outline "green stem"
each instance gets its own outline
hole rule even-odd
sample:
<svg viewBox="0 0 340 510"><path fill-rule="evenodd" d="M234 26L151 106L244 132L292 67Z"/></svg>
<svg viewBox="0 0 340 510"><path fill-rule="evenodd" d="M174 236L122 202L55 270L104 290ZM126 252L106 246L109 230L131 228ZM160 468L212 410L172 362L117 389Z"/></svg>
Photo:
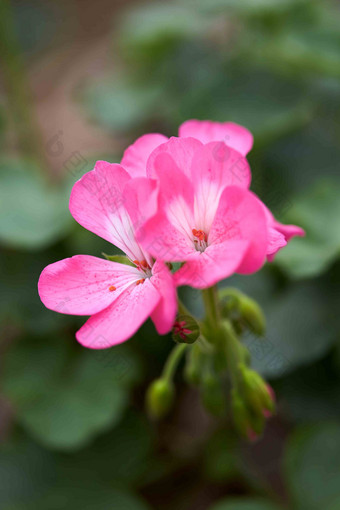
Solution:
<svg viewBox="0 0 340 510"><path fill-rule="evenodd" d="M164 379L168 381L172 381L173 377L181 358L185 351L187 347L187 344L177 344L172 350L165 364L162 375L162 379Z"/></svg>
<svg viewBox="0 0 340 510"><path fill-rule="evenodd" d="M31 106L32 100L19 45L16 36L14 23L9 0L0 0L0 52L3 56L2 63L2 68L7 92L8 102L15 124L16 132L20 148L25 155L32 158L38 165L42 172L47 166L46 154L43 149L43 145L40 137L40 133Z"/></svg>
<svg viewBox="0 0 340 510"><path fill-rule="evenodd" d="M233 386L237 386L239 377L239 365L245 362L245 353L243 345L240 342L236 334L232 325L229 321L223 321L223 325L225 344L225 350L228 367L230 373L231 379Z"/></svg>
<svg viewBox="0 0 340 510"><path fill-rule="evenodd" d="M206 313L206 319L208 326L214 330L218 327L220 318L218 307L217 286L213 286L206 289L203 289L202 292Z"/></svg>

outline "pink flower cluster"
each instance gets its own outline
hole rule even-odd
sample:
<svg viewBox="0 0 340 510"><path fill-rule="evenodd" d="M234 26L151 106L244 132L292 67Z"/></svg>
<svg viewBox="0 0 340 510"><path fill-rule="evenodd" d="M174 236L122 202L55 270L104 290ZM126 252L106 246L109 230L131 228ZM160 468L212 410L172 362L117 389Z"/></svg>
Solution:
<svg viewBox="0 0 340 510"><path fill-rule="evenodd" d="M79 224L108 241L124 252L132 264L130 265L85 255L79 255L56 262L46 267L41 274L38 286L40 298L48 309L69 314L91 316L76 335L77 340L86 347L100 349L124 342L134 334L150 316L159 334L169 333L175 321L177 309L176 286L187 285L200 289L211 286L234 273L249 274L256 271L294 236L305 233L297 226L280 224L255 194L250 191L251 172L246 157L253 144L253 137L247 129L231 122L221 123L206 121L189 120L180 126L178 137L167 138L160 134L147 134L136 140L125 152L120 165L100 161L74 185L70 199L70 212ZM178 271L171 272L170 263L181 262Z"/></svg>

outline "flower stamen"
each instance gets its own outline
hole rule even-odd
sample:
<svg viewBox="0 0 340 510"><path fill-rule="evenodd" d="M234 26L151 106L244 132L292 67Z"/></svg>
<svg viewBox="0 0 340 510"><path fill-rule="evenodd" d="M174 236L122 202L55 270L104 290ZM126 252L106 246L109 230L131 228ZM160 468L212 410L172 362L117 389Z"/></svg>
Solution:
<svg viewBox="0 0 340 510"><path fill-rule="evenodd" d="M208 237L206 233L202 230L192 229L192 230L193 235L198 239L194 239L194 241L195 247L197 251L203 252L207 246Z"/></svg>
<svg viewBox="0 0 340 510"><path fill-rule="evenodd" d="M139 260L134 260L133 262L136 266L138 270L142 272L148 277L150 277L152 274L151 268L149 264L148 264L146 260L138 261Z"/></svg>

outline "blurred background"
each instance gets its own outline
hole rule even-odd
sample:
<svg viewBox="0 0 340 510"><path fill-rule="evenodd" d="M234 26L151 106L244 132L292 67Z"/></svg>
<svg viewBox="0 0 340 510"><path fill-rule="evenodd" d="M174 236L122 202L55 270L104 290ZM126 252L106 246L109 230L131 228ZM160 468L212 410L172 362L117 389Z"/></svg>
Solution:
<svg viewBox="0 0 340 510"><path fill-rule="evenodd" d="M283 508L302 510L340 510L340 261L340 9L338 1L314 0L175 0L168 2L61 0L0 0L0 149L1 334L0 345L0 509L5 510L168 510L276 510ZM71 185L100 158L119 163L124 148L142 134L153 131L176 136L179 123L190 118L233 121L249 127L256 142L249 158L253 174L253 188L281 221L295 223L306 229L307 237L295 240L257 274L227 281L257 300L265 310L268 326L265 339L248 336L244 339L252 354L254 366L270 381L278 397L278 415L269 422L262 440L250 445L236 437L229 416L211 417L205 409L198 391L188 387L180 374L177 379L177 400L174 412L161 424L150 423L144 412L144 395L147 385L158 375L173 344L170 337L158 337L149 321L128 343L106 351L89 351L78 345L73 334L85 320L45 310L36 292L40 271L49 263L80 253L101 256L102 252L113 253L112 246L76 224L67 209ZM199 293L183 289L183 298L193 313L203 314Z"/></svg>

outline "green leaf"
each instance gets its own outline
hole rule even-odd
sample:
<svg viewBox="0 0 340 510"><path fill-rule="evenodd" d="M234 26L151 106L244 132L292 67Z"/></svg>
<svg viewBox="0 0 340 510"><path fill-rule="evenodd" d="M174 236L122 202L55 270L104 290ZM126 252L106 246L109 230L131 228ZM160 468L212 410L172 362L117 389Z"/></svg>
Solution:
<svg viewBox="0 0 340 510"><path fill-rule="evenodd" d="M336 497L327 507L325 510L338 510L340 507L340 497Z"/></svg>
<svg viewBox="0 0 340 510"><path fill-rule="evenodd" d="M299 4L305 3L306 4L308 0L277 0L274 2L271 0L244 0L241 2L237 0L212 0L208 2L204 0L186 0L186 4L196 8L200 8L205 11L212 12L216 11L229 13L231 11L237 14L248 16L260 16L271 14L280 15Z"/></svg>
<svg viewBox="0 0 340 510"><path fill-rule="evenodd" d="M121 132L136 129L144 122L151 117L158 115L158 111L162 109L162 88L154 84L132 83L128 81L115 78L89 85L84 91L82 98L84 103L87 107L91 116L98 122L108 129Z"/></svg>
<svg viewBox="0 0 340 510"><path fill-rule="evenodd" d="M340 193L340 183L328 181L319 183L295 201L283 219L285 223L294 223L304 228L306 232L306 237L292 240L289 245L279 252L275 259L275 263L279 265L287 274L295 278L313 277L325 271L340 254L340 203L339 199Z"/></svg>
<svg viewBox="0 0 340 510"><path fill-rule="evenodd" d="M48 488L51 482L55 477L55 468L51 454L35 444L31 441L26 440L21 436L13 438L0 446L0 478L1 482L0 501L0 506L2 510L20 509L26 510L29 502L35 499Z"/></svg>
<svg viewBox="0 0 340 510"><path fill-rule="evenodd" d="M245 126L253 132L255 140L255 147L257 148L303 126L310 121L313 113L313 106L310 102L302 85L286 78L279 78L269 73L250 66L245 69L241 67L236 68L231 66L214 70L215 74L214 81L205 87L197 87L195 93L185 94L182 99L181 111L184 117L210 118L221 122L231 120ZM211 71L212 64L208 61L202 63Z"/></svg>
<svg viewBox="0 0 340 510"><path fill-rule="evenodd" d="M259 498L250 498L246 497L234 498L229 498L228 498L217 503L210 507L209 510L278 510L282 508L267 500Z"/></svg>
<svg viewBox="0 0 340 510"><path fill-rule="evenodd" d="M33 508L37 510L58 510L61 508L64 510L73 510L80 507L83 510L111 510L115 509L124 510L150 510L150 507L141 499L125 489L111 488L106 488L99 485L89 484L89 485L77 487L67 486L57 486Z"/></svg>
<svg viewBox="0 0 340 510"><path fill-rule="evenodd" d="M257 58L260 65L265 65L279 72L291 72L295 77L298 73L305 78L313 74L318 76L322 75L340 78L340 40L338 27L340 22L339 10L333 7L331 3L324 5L320 3L314 7L314 12L307 23L295 22L287 23L284 30L277 31L274 35L272 31L256 39L256 44L249 48L249 57L253 63Z"/></svg>
<svg viewBox="0 0 340 510"><path fill-rule="evenodd" d="M152 444L151 429L144 416L130 410L118 427L96 439L94 444L72 453L49 452L20 434L14 432L10 441L0 445L0 506L2 510L38 510L68 508L79 508L82 502L81 508L122 508L144 510L148 507L127 488L139 482L148 470L148 464L151 458Z"/></svg>
<svg viewBox="0 0 340 510"><path fill-rule="evenodd" d="M147 59L154 58L159 58L165 54L183 39L201 35L204 30L207 26L207 18L201 15L195 10L189 9L179 3L168 4L163 2L158 4L151 3L129 10L126 16L122 19L120 31L120 37L123 50L137 61L141 58Z"/></svg>
<svg viewBox="0 0 340 510"><path fill-rule="evenodd" d="M333 503L334 499L340 497L340 472L339 468L340 448L340 430L337 423L306 427L303 427L294 432L288 443L284 458L284 470L287 486L291 493L294 502L300 510L317 510Z"/></svg>
<svg viewBox="0 0 340 510"><path fill-rule="evenodd" d="M340 389L340 381L338 377L334 372L334 356L331 363L327 356L326 360L321 360L319 363L310 365L291 374L277 382L275 386L276 392L279 397L280 401L279 407L284 408L285 418L291 419L300 424L315 423L319 423L326 420L335 420L340 419L340 403L339 399Z"/></svg>
<svg viewBox="0 0 340 510"><path fill-rule="evenodd" d="M69 346L60 339L56 341L50 338L36 344L22 341L10 349L5 361L3 388L4 393L10 400L15 410L18 421L39 441L50 448L63 449L75 449L85 444L93 437L119 423L128 401L128 389L138 377L138 367L135 359L125 346L102 351L90 350L83 350L76 356L71 352Z"/></svg>
<svg viewBox="0 0 340 510"><path fill-rule="evenodd" d="M3 160L0 164L0 240L8 246L26 249L37 249L47 246L66 235L73 223L68 207L69 196L63 188L57 188L47 187L38 176L35 169L25 161Z"/></svg>
<svg viewBox="0 0 340 510"><path fill-rule="evenodd" d="M86 483L92 480L99 482L111 483L113 478L115 483L132 484L141 479L145 474L147 464L150 460L152 449L152 431L145 417L133 411L129 410L115 429L97 438L94 443L72 455L61 459L59 476L63 479L72 479L73 484L80 484L82 480Z"/></svg>
<svg viewBox="0 0 340 510"><path fill-rule="evenodd" d="M263 305L264 310L267 321L267 331L265 337L260 339L248 334L243 340L249 349L252 356L252 363L255 368L267 377L279 377L292 371L298 367L309 363L322 357L337 339L339 327L339 320L337 312L338 305L321 284L308 283L293 285L279 295L271 294Z"/></svg>

